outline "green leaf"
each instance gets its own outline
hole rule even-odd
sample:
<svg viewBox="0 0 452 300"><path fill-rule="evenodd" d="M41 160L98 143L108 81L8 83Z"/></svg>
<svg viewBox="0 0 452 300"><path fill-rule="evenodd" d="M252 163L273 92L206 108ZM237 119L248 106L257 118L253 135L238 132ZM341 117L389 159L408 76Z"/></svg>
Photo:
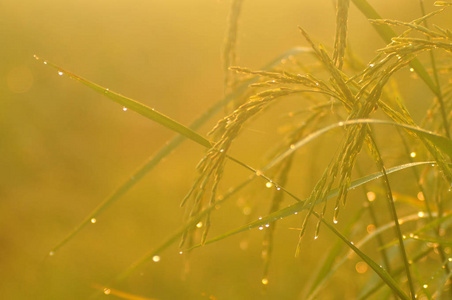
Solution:
<svg viewBox="0 0 452 300"><path fill-rule="evenodd" d="M86 226L90 224L92 219L95 218L111 205L115 202L134 186L164 158L180 145L186 138L184 135L177 135L167 144L160 149L156 154L152 156L140 167L108 197L103 201L69 234L54 247L50 253L54 253L74 237ZM189 126L190 131L194 131L198 129L223 108L227 104L235 99L245 92L249 85L257 81L259 77L255 77L245 82L236 88L234 92L229 94L209 108ZM280 64L281 60L293 55L312 52L311 48L297 47L285 52L274 59L262 69L269 70ZM53 67L60 70L56 65L50 64ZM48 65L48 61L43 61ZM38 60L40 59L35 56Z"/></svg>
<svg viewBox="0 0 452 300"><path fill-rule="evenodd" d="M448 155L452 160L452 140L445 137L437 134L433 132L409 125L402 124L389 121L369 119L357 119L343 122L339 122L325 127L307 136L295 144L289 149L273 160L266 168L270 168L280 162L295 151L313 140L327 132L337 128L350 125L363 124L374 124L391 125L403 128L412 132L424 138L429 140L438 148Z"/></svg>
<svg viewBox="0 0 452 300"><path fill-rule="evenodd" d="M172 244L176 241L190 228L194 226L206 215L216 207L214 206L210 206L191 219L181 228L159 246L151 250L140 259L133 264L116 278L116 283L126 278L137 269L151 260L154 255L159 255ZM219 236L210 240L206 241L205 245L224 239L235 234L249 230L288 216L293 215L309 207L309 206L299 199L301 201L270 214L260 220L257 220L239 228ZM365 176L352 182L349 189L353 189L367 183L377 179L383 176L381 172ZM396 172L413 167L431 164L435 162L428 161L430 162L419 162L406 164L394 167L385 171L388 174ZM253 180L255 177L248 179L224 196L222 200L216 202L216 205L220 205L226 201L231 196L240 190ZM338 194L338 189L333 189L326 199L330 199ZM201 244L200 244L186 250L190 250L202 246Z"/></svg>
<svg viewBox="0 0 452 300"><path fill-rule="evenodd" d="M279 220L292 215L297 214L310 207L311 206L304 201L300 201L296 203L268 215L267 216L231 231L216 237L205 242L206 245L226 238L236 234L242 232ZM379 178L384 175L380 172L375 173L353 181L348 189L351 190L356 188L366 183L370 182ZM408 168L435 163L436 162L419 162L406 164L394 167L386 170L386 173L389 174L403 170ZM335 188L327 195L326 200L328 200L338 195L339 190ZM202 245L197 245L192 248L200 247Z"/></svg>
<svg viewBox="0 0 452 300"><path fill-rule="evenodd" d="M197 143L206 147L211 147L211 143L206 139L194 131L152 108L132 99L119 94L99 85L72 73L46 60L45 64L58 70L59 74L66 75L76 80L117 103L125 107L142 115L143 116L156 122L171 130L176 132L196 142ZM38 60L40 59L35 56Z"/></svg>
<svg viewBox="0 0 452 300"><path fill-rule="evenodd" d="M377 274L401 299L408 300L410 299L404 292L400 287L398 283L393 279L389 273L360 250L351 242L347 240L344 236L331 225L322 218L322 222L341 239L364 261L374 270Z"/></svg>

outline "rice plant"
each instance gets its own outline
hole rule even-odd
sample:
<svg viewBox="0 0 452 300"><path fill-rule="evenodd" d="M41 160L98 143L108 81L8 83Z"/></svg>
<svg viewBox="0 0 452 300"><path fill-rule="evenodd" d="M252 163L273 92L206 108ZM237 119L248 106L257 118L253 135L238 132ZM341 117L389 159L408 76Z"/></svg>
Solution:
<svg viewBox="0 0 452 300"><path fill-rule="evenodd" d="M37 60L123 106L179 134L134 173L49 252L50 257L56 253L117 201L186 138L207 149L196 168L196 177L181 204L186 213L181 228L109 281L93 285L93 297L108 295L130 300L137 296L124 285L130 276L152 261L159 262L162 254L179 244L180 253L186 255L235 235L263 231L261 255L263 273L256 279L269 294L274 286L272 268L275 249L288 246L277 242L279 227L297 232L292 251L297 259L304 256L310 243L325 235L333 237L312 270L306 270L308 280L300 280L297 284L302 290L297 299L343 299L343 295L327 288L340 276L343 268L354 269L347 276L370 274L348 290L354 299L447 299L451 297L452 254L450 237L452 188L452 141L450 135L452 116L452 87L450 78L452 43L452 29L435 25L435 16L450 15L451 2L437 1L429 14L421 1L419 5L419 18L409 21L385 19L365 0L338 0L336 6L336 28L334 40L319 42L303 27L295 28L306 47L291 48L258 71L239 64L237 58L237 35L242 7L247 1L232 0L223 52L224 66L224 98L214 104L189 126L185 126L150 107L89 81L37 56ZM293 106L277 121L278 137L259 159L259 165L249 164L238 149L248 141L241 139L249 123L260 120L274 124L275 112L286 100ZM362 62L354 53L348 42L348 13L351 5L355 5L374 27L387 46L375 50L375 55L369 62ZM421 119L413 117L409 107L413 99L404 95L398 85L399 80L414 76L431 91L430 106ZM241 212L251 219L244 225L216 236L211 233L217 215L222 214L223 205L238 199ZM219 113L224 113L206 137L196 132L208 119L217 117ZM305 196L296 186L309 183L300 173L308 164L313 183ZM237 169L248 172L245 178L237 177L238 184L225 186L224 176L233 176ZM285 221L290 218L299 225L290 228ZM260 199L265 192L265 203Z"/></svg>

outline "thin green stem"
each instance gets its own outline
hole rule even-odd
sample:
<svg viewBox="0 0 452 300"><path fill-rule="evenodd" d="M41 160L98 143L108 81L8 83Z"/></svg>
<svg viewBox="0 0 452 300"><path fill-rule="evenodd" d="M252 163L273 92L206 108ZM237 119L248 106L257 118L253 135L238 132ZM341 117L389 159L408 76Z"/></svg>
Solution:
<svg viewBox="0 0 452 300"><path fill-rule="evenodd" d="M436 64L436 60L433 51L429 51L432 66L433 76L436 86L436 95L438 99L440 106L441 115L443 120L443 124L445 131L447 137L450 138L449 124L446 111L443 97L437 69ZM423 17L424 16L426 15L425 8L422 0L420 2L420 4ZM424 19L423 22L426 28L429 28L427 19ZM430 36L427 36L427 39L430 40Z"/></svg>
<svg viewBox="0 0 452 300"><path fill-rule="evenodd" d="M395 228L397 237L398 237L400 249L400 253L405 266L405 270L412 299L415 300L416 295L413 282L410 271L410 266L407 255L402 234L400 227L399 220L395 206L391 188L385 167L379 150L373 137L371 133L368 134L374 146L376 153L377 160L377 164L379 168L383 174L382 178L385 185L387 194L387 198L391 213L395 223Z"/></svg>

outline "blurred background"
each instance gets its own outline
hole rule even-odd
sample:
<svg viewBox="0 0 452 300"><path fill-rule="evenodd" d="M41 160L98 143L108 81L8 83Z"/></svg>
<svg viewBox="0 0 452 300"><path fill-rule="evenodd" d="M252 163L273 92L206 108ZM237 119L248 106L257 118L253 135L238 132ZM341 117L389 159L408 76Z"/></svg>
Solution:
<svg viewBox="0 0 452 300"><path fill-rule="evenodd" d="M0 290L1 299L85 299L95 290L94 286L105 284L151 249L155 248L183 224L184 210L178 206L196 177L195 166L205 153L203 148L187 140L129 192L53 256L45 259L49 251L153 154L176 134L131 111L125 111L115 103L35 60L33 54L50 61L69 71L145 104L187 125L223 96L222 52L230 3L225 0L97 0L61 1L1 0L0 5L0 90L1 98L0 123ZM147 264L131 275L121 288L125 291L151 299L301 299L306 283L334 239L326 230L318 241L306 240L301 257L293 258L299 232L288 228L300 226L301 219L295 217L285 220L276 230L276 244L265 294L261 283L263 268L261 256L262 232L250 231L195 250L189 256L180 254L176 243L161 254L161 262ZM329 47L333 45L335 28L335 2L330 0L307 1L301 0L245 0L240 18L237 51L238 65L257 70L285 51L296 46L307 46L296 26L302 26L318 41ZM229 201L212 216L211 237L242 225L267 211L271 194L262 189L252 187ZM259 167L259 158L278 138L278 118L265 119L265 115L246 126L242 140L246 143L232 150L237 157L255 167ZM351 48L363 62L369 61L384 44L358 10L351 4L349 25ZM291 185L293 191L302 198L307 196L330 158L301 157L296 158L301 167ZM351 259L323 294L324 299L350 299L355 296L353 286L360 285L368 274L356 275L355 260ZM368 0L383 17L408 21L421 16L417 1L401 0L396 1ZM231 168L220 189L226 191L236 177L245 178L249 175L245 170ZM299 101L275 110L278 116L301 107ZM223 115L218 113L200 132L204 136ZM242 213L244 202L254 209L249 217ZM321 145L320 141L302 152L307 155ZM421 84L406 93L426 92ZM433 10L432 1L424 1L428 11ZM450 22L446 15L437 22ZM318 166L304 166L317 160Z"/></svg>

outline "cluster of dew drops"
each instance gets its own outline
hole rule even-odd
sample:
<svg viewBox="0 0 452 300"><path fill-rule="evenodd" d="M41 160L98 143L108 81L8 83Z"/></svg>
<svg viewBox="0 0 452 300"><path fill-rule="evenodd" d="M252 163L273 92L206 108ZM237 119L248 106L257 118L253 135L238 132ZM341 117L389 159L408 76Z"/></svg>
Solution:
<svg viewBox="0 0 452 300"><path fill-rule="evenodd" d="M275 187L278 192L281 188L273 183L271 180L270 180L265 183L266 188L270 188ZM373 192L369 192L367 195L369 201L373 201L375 199L375 195ZM159 255L155 255L151 258L153 262L160 262L161 258ZM108 296L112 291L108 288L104 288L103 293ZM266 286L269 282L267 278L263 278L261 281L261 283ZM266 224L257 228L260 230L270 227L270 224ZM263 175L261 171L257 170L255 175L259 177ZM57 74L60 76L64 75L64 72L58 69ZM96 218L91 218L90 223L94 224L97 222ZM292 143L289 148L291 150L295 150L296 146ZM55 251L53 250L49 252L49 256L55 256ZM417 157L415 152L410 153L411 158ZM424 213L419 211L418 216L420 217L424 217ZM125 112L129 110L124 105L122 109ZM201 222L195 226L199 228L203 226ZM33 55L36 60L41 60L37 55ZM418 198L421 200L424 196L418 194ZM423 285L423 289L429 288L427 284ZM337 224L338 223L337 219L333 219L333 223ZM43 61L43 65L48 65L48 61ZM414 68L409 68L410 72L414 72ZM109 92L109 88L105 88L105 93ZM344 122L340 122L338 126L343 126ZM450 186L448 191L452 191L452 185ZM452 263L452 258L449 258L448 261ZM370 64L369 67L374 67L374 64ZM416 238L416 236L409 235L411 236L409 237ZM183 251L180 251L179 254L183 254ZM263 219L259 216L259 220ZM297 212L293 213L297 215Z"/></svg>

